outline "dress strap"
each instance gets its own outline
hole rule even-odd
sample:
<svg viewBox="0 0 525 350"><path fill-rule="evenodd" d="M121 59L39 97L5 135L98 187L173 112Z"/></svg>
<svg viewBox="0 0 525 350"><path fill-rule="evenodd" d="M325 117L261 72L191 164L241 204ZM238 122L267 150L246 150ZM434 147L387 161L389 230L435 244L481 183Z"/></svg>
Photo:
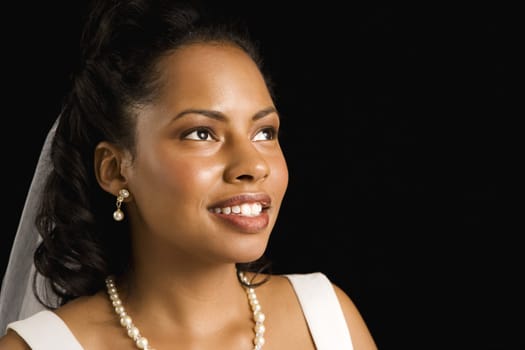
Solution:
<svg viewBox="0 0 525 350"><path fill-rule="evenodd" d="M59 349L78 350L84 350L67 326L60 317L53 312L48 310L43 310L25 319L10 323L7 328L15 331L29 345L32 350L55 350Z"/></svg>
<svg viewBox="0 0 525 350"><path fill-rule="evenodd" d="M328 278L322 272L315 272L304 274L289 274L285 275L290 281L295 291L301 306L317 350L352 350L353 348L349 331L343 312L332 285Z"/></svg>

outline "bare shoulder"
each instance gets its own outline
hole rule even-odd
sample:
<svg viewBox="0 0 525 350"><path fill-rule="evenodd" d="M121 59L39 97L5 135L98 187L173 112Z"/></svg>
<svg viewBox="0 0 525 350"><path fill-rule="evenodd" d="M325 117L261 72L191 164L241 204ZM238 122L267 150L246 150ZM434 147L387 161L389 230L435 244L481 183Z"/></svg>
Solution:
<svg viewBox="0 0 525 350"><path fill-rule="evenodd" d="M256 290L262 309L266 317L265 323L266 329L265 337L269 343L279 344L280 348L287 349L315 350L315 346L309 332L307 324L300 305L293 288L286 276L272 275L268 282L257 288Z"/></svg>
<svg viewBox="0 0 525 350"><path fill-rule="evenodd" d="M332 282L330 282L340 303L343 313L351 335L354 350L377 350L377 346L365 321L354 303L346 292ZM289 280L286 276L272 276L271 281L274 282L268 285L271 289L275 297L279 299L273 301L273 305L280 305L278 306L287 312L281 318L287 322L295 320L297 329L303 329L308 328L295 290ZM316 277L315 274L307 274L303 276L308 279L309 276ZM284 329L289 329L286 324ZM307 349L304 346L300 349Z"/></svg>
<svg viewBox="0 0 525 350"><path fill-rule="evenodd" d="M122 337L122 332L118 325L113 314L113 310L104 293L99 293L92 296L82 297L69 302L53 311L64 323L73 336L84 349L89 350L93 349L102 350L109 349L116 345L122 345L118 342L122 338L127 341L126 337ZM5 335L0 338L0 350L27 350L32 348L13 330L9 329Z"/></svg>
<svg viewBox="0 0 525 350"><path fill-rule="evenodd" d="M55 312L64 322L74 336L84 349L105 349L112 342L114 336L117 340L121 330L115 326L115 320L112 308L103 292L100 292L92 296L83 297L76 299L57 309ZM118 333L114 333L116 329Z"/></svg>
<svg viewBox="0 0 525 350"><path fill-rule="evenodd" d="M0 337L0 350L29 350L31 349L25 342L16 332L12 330L8 330L6 334L4 336Z"/></svg>
<svg viewBox="0 0 525 350"><path fill-rule="evenodd" d="M362 316L354 303L348 295L338 286L332 283L336 295L340 303L351 334L354 349L359 350L363 349L370 350L376 350L377 346Z"/></svg>
<svg viewBox="0 0 525 350"><path fill-rule="evenodd" d="M110 308L106 298L104 297L102 293L98 293L92 296L87 296L78 298L70 302L55 310L55 313L66 322L65 323L74 327L78 322L83 323L91 321L98 320L109 312Z"/></svg>
<svg viewBox="0 0 525 350"><path fill-rule="evenodd" d="M303 317L300 304L297 299L294 291L289 281L286 277L278 275L273 275L267 283L260 287L260 291L262 299L268 300L269 305L266 307L271 307L272 312L277 312L282 311L284 315L288 315L288 317L278 318L288 320L295 318L302 321ZM257 291L259 294L259 287Z"/></svg>

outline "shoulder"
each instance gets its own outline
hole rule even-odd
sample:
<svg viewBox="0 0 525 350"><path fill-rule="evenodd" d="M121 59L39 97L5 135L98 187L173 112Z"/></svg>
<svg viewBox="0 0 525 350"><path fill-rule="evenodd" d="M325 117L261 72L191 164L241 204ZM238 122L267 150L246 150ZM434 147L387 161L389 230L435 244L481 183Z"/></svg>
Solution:
<svg viewBox="0 0 525 350"><path fill-rule="evenodd" d="M70 343L71 339L70 333L67 327L57 315L53 311L45 309L37 312L25 318L9 323L6 335L2 340L0 349L3 349L4 344L10 348L18 349L47 348L56 343L62 345L66 345ZM48 334L53 334L55 339L60 340L49 340Z"/></svg>
<svg viewBox="0 0 525 350"><path fill-rule="evenodd" d="M16 332L12 330L8 330L6 334L4 336L0 337L0 350L29 350L31 349L26 343Z"/></svg>
<svg viewBox="0 0 525 350"><path fill-rule="evenodd" d="M109 312L110 306L103 294L100 292L94 295L82 297L75 299L55 310L54 312L69 325L73 326L80 322L83 323L98 320Z"/></svg>
<svg viewBox="0 0 525 350"><path fill-rule="evenodd" d="M114 344L113 340L119 329L112 314L112 308L104 295L100 293L93 296L83 297L74 300L54 310L44 310L36 313L24 319L10 323L8 331L4 337L0 338L0 350L9 350L30 349L35 346L47 348L90 349L104 350L108 348L108 344ZM54 337L48 337L50 333Z"/></svg>
<svg viewBox="0 0 525 350"><path fill-rule="evenodd" d="M366 323L358 309L348 294L335 284L331 282L333 288L341 306L342 310L350 332L352 336L352 342L355 349L369 349L373 350L378 349Z"/></svg>
<svg viewBox="0 0 525 350"><path fill-rule="evenodd" d="M337 334L336 329L343 330L338 327L348 327L348 331L351 336L351 340L354 349L359 349L376 350L377 347L369 330L363 318L355 304L350 297L344 290L334 283L324 274L320 272L312 272L314 273L296 274L292 274L286 275L293 287L295 293L299 299L306 317L310 322L311 331L318 331L322 334L331 334L335 337ZM327 319L331 320L330 325L330 330L325 328ZM341 322L336 322L336 320L341 320Z"/></svg>
<svg viewBox="0 0 525 350"><path fill-rule="evenodd" d="M263 312L266 316L265 324L267 331L267 335L271 338L271 342L282 345L279 348L288 349L315 349L308 330L308 326L304 317L301 306L289 281L285 276L279 275L272 275L268 281L259 287L255 288Z"/></svg>
<svg viewBox="0 0 525 350"><path fill-rule="evenodd" d="M115 322L115 318L113 309L103 291L92 296L84 297L72 301L58 309L54 311L64 322L77 340L86 349L103 349L114 340L119 338L121 330Z"/></svg>
<svg viewBox="0 0 525 350"><path fill-rule="evenodd" d="M261 294L261 298L268 300L270 307L270 305L278 310L282 310L289 315L286 319L295 314L302 320L302 315L301 308L293 288L288 279L283 275L272 275L268 282L263 285L259 288L256 288L256 292Z"/></svg>
<svg viewBox="0 0 525 350"><path fill-rule="evenodd" d="M54 310L43 310L23 319L10 323L9 328L5 336L0 339L0 350L30 349L34 346L42 346L46 348L51 346L66 347L72 349L103 349L107 348L101 340L106 341L112 336L108 334L113 327L105 325L114 323L114 318L110 320L112 308L105 298L100 295L91 296L78 298ZM51 339L47 334L54 334Z"/></svg>

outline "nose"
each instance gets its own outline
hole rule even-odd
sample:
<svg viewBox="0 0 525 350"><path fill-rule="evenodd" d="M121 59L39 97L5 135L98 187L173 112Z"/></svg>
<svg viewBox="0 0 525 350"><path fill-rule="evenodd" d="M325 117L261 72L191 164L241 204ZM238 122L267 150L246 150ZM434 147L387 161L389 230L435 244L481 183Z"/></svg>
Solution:
<svg viewBox="0 0 525 350"><path fill-rule="evenodd" d="M270 172L270 167L264 154L259 150L255 141L250 140L246 140L241 142L235 142L230 145L227 165L224 173L225 181L229 183L250 182L257 182L266 178Z"/></svg>

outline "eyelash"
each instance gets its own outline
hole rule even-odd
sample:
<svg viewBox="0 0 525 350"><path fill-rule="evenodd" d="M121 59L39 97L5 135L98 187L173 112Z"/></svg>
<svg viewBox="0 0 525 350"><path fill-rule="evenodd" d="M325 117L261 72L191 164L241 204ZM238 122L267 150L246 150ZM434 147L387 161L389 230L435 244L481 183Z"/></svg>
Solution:
<svg viewBox="0 0 525 350"><path fill-rule="evenodd" d="M200 127L188 131L183 134L183 138L186 139L198 141L211 141L207 139L210 137L214 140L218 139L214 134L212 130L208 128L204 127ZM262 140L255 140L256 141L266 141L273 140L276 138L278 131L273 127L264 127L258 131L254 137L256 139L259 134L264 132L265 134L269 134L269 137ZM206 133L205 138L201 138L202 133ZM189 136L195 134L194 138Z"/></svg>
<svg viewBox="0 0 525 350"><path fill-rule="evenodd" d="M183 134L183 139L186 139L198 141L207 141L207 138L211 136L211 138L215 140L217 139L210 128L200 127L188 131ZM203 133L203 132L207 133L207 137L204 139L199 138L199 134ZM195 134L195 137L188 137L193 134Z"/></svg>
<svg viewBox="0 0 525 350"><path fill-rule="evenodd" d="M277 134L277 130L273 127L265 127L261 129L260 129L255 136L256 136L261 133L263 133L270 134L268 139L264 139L267 141L276 139Z"/></svg>

